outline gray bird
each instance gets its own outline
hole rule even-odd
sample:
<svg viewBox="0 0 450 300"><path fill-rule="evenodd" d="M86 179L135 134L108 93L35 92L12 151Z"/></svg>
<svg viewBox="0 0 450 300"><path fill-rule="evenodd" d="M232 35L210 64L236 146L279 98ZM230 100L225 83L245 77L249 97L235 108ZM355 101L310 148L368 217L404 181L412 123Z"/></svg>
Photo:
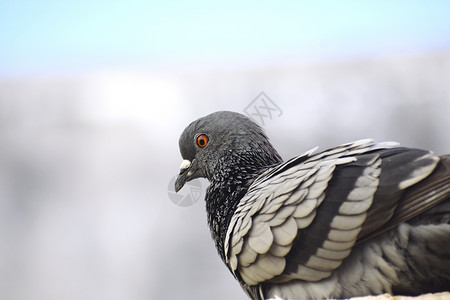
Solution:
<svg viewBox="0 0 450 300"><path fill-rule="evenodd" d="M428 292L449 291L450 285L450 155L438 156L429 151L402 147L393 142L377 143L371 140L357 141L316 153L314 149L284 162L259 126L242 114L222 111L208 115L193 122L183 132L178 143L183 160L175 185L176 192L180 190L186 182L199 177L207 178L210 183L205 197L208 222L218 253L233 275L252 299L310 299L339 298L386 293L408 295L416 295Z"/></svg>

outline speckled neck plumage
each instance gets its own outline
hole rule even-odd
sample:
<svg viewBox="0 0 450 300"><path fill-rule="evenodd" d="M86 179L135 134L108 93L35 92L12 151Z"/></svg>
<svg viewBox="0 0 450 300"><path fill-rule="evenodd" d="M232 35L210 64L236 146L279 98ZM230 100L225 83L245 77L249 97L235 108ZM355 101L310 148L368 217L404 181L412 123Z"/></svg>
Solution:
<svg viewBox="0 0 450 300"><path fill-rule="evenodd" d="M223 261L225 261L225 256L223 244L230 220L240 200L245 194L253 181L268 168L283 161L276 150L270 147L272 151L267 152L258 148L253 151L242 151L238 152L228 151L219 161L216 168L210 185L207 190L205 199L208 218L208 224L217 249Z"/></svg>

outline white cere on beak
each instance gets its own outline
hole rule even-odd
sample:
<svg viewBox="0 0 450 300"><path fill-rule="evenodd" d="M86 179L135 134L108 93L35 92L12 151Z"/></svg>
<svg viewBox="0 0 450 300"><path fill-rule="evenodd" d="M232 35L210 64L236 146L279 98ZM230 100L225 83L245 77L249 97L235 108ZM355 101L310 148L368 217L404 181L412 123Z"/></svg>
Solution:
<svg viewBox="0 0 450 300"><path fill-rule="evenodd" d="M180 171L183 170L184 170L190 167L191 163L191 161L187 160L183 160L180 167Z"/></svg>

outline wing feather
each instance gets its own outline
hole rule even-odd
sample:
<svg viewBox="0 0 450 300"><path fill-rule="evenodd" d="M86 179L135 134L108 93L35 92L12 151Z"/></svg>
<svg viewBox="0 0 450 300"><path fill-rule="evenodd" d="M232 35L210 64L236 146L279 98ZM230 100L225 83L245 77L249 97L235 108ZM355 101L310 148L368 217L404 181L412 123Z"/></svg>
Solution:
<svg viewBox="0 0 450 300"><path fill-rule="evenodd" d="M278 245L283 246L287 246L293 243L294 240L297 234L298 228L298 226L294 218L295 217L289 217L282 225L276 226L271 228L274 238L273 242Z"/></svg>
<svg viewBox="0 0 450 300"><path fill-rule="evenodd" d="M292 247L292 243L286 245L282 245L275 243L274 243L270 249L268 254L279 257L283 257L287 255L291 249Z"/></svg>
<svg viewBox="0 0 450 300"><path fill-rule="evenodd" d="M249 233L248 244L256 253L263 254L267 253L271 246L274 238L270 227L268 223L264 222L255 222L256 224L254 225Z"/></svg>
<svg viewBox="0 0 450 300"><path fill-rule="evenodd" d="M245 240L243 244L242 251L236 254L239 254L239 258L238 262L240 266L245 267L255 262L257 258L257 252L250 247L248 240ZM238 255L234 256L237 260L237 256Z"/></svg>
<svg viewBox="0 0 450 300"><path fill-rule="evenodd" d="M314 220L316 216L316 211L312 211L308 216L300 218L295 218L296 223L299 229L302 229L308 227Z"/></svg>

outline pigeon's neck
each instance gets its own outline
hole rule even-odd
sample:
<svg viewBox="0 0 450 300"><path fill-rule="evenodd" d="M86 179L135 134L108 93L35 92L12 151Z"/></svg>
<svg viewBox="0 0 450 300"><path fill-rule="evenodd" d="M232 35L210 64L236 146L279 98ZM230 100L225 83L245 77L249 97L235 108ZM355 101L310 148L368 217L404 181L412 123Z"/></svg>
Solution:
<svg viewBox="0 0 450 300"><path fill-rule="evenodd" d="M225 261L224 244L226 234L230 221L239 202L245 194L252 183L260 174L272 166L283 161L277 152L269 153L259 150L241 153L229 153L220 159L215 169L213 177L206 193L206 205L210 230L218 251L223 260Z"/></svg>

